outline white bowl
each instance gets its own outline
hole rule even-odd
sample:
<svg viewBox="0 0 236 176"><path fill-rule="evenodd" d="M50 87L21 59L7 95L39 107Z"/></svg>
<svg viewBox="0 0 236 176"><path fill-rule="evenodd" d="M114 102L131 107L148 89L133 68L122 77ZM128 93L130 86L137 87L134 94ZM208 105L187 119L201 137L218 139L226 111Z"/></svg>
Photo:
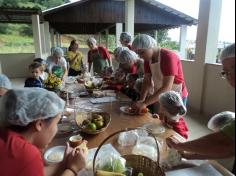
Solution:
<svg viewBox="0 0 236 176"><path fill-rule="evenodd" d="M65 149L67 147L63 146L55 146L57 147L53 147L47 150L44 154L44 159L47 163L48 164L53 164L60 163L62 160L63 162Z"/></svg>

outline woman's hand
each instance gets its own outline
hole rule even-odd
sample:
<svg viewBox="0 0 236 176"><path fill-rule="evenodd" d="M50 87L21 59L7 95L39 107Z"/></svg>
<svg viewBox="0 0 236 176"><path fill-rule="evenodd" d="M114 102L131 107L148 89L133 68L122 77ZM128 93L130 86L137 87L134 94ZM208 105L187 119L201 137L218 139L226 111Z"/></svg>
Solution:
<svg viewBox="0 0 236 176"><path fill-rule="evenodd" d="M181 143L176 139L171 137L167 139L166 138L166 142L169 147L172 148L176 149L176 150L181 152L182 151L183 151L180 145Z"/></svg>
<svg viewBox="0 0 236 176"><path fill-rule="evenodd" d="M79 172L81 170L86 167L86 162L87 156L84 150L79 148L77 149L73 149L73 151L68 155L67 160L67 168L69 168L75 171L75 172Z"/></svg>
<svg viewBox="0 0 236 176"><path fill-rule="evenodd" d="M141 113L143 109L144 109L148 106L143 102L141 101L137 101L139 102L135 102L132 106L132 109L137 113Z"/></svg>

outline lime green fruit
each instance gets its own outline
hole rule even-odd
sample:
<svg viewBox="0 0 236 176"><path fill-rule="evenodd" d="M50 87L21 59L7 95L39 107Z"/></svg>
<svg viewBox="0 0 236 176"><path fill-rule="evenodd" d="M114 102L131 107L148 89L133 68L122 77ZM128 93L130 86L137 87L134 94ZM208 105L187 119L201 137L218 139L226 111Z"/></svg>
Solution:
<svg viewBox="0 0 236 176"><path fill-rule="evenodd" d="M139 173L138 176L144 176L144 174L143 173Z"/></svg>
<svg viewBox="0 0 236 176"><path fill-rule="evenodd" d="M97 128L96 124L92 123L90 123L87 125L87 129L91 131L96 131L97 129Z"/></svg>
<svg viewBox="0 0 236 176"><path fill-rule="evenodd" d="M95 122L97 129L100 129L104 127L104 122L102 121L97 121Z"/></svg>

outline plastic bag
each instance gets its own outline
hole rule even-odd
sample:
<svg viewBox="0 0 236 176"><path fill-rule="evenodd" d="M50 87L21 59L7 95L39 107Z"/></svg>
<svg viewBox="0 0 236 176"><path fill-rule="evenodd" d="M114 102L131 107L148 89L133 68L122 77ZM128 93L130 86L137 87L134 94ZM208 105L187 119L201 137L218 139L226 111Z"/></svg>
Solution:
<svg viewBox="0 0 236 176"><path fill-rule="evenodd" d="M138 135L136 131L131 131L127 132L124 132L120 134L118 139L118 143L123 147L133 146L136 145L136 144L138 140Z"/></svg>
<svg viewBox="0 0 236 176"><path fill-rule="evenodd" d="M168 154L166 160L163 160L161 164L164 170L169 170L176 166L177 166L182 164L182 156L179 154L177 150L173 149L168 148L170 149L168 149Z"/></svg>
<svg viewBox="0 0 236 176"><path fill-rule="evenodd" d="M112 153L114 154L106 153L108 154L104 154L104 157L99 159L97 167L97 170L107 171L109 172L124 173L126 170L126 160L120 156L116 154Z"/></svg>
<svg viewBox="0 0 236 176"><path fill-rule="evenodd" d="M157 151L155 147L144 144L138 144L133 148L132 153L132 154L137 155L145 156L153 160L153 161L157 161Z"/></svg>

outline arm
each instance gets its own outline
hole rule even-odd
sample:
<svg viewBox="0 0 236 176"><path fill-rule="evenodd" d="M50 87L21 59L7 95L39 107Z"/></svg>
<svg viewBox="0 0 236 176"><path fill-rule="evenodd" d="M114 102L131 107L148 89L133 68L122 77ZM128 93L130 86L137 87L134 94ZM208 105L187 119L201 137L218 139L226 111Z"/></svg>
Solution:
<svg viewBox="0 0 236 176"><path fill-rule="evenodd" d="M74 58L70 59L70 55L68 55L69 61L69 62L71 65L74 64L78 56L78 54L76 54Z"/></svg>
<svg viewBox="0 0 236 176"><path fill-rule="evenodd" d="M155 94L146 100L144 102L145 105L148 106L157 102L160 94L164 92L170 91L172 88L174 82L174 78L176 77L173 76L168 76L164 77L163 81L163 85L158 91L154 93Z"/></svg>
<svg viewBox="0 0 236 176"><path fill-rule="evenodd" d="M142 86L140 96L141 94L140 99L140 101L144 102L146 98L150 88L152 85L152 77L151 73L146 73L144 76L144 78Z"/></svg>
<svg viewBox="0 0 236 176"><path fill-rule="evenodd" d="M235 152L235 145L233 140L229 137L225 135L221 132L217 132L217 133L210 134L206 136L193 141L188 142L184 143L179 143L176 141L172 139L167 139L167 144L171 147L172 147L181 152L188 152L194 154L198 156L200 155L202 160L202 158L209 159L215 159L226 158L234 156Z"/></svg>
<svg viewBox="0 0 236 176"><path fill-rule="evenodd" d="M66 67L63 67L64 71L63 79L68 75L68 71Z"/></svg>

